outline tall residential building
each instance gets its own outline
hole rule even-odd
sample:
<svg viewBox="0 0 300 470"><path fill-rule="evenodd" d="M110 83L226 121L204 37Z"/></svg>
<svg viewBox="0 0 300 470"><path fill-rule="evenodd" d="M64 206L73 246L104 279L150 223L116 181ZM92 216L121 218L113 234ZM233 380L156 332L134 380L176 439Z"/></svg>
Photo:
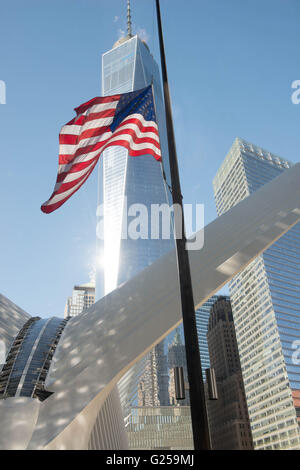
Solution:
<svg viewBox="0 0 300 470"><path fill-rule="evenodd" d="M300 302L299 297L300 275L300 227L298 223L230 282L230 296L249 414L254 445L256 449L300 449L299 416L300 364L295 355L300 339ZM290 162L244 140L237 138L213 180L214 191L218 215L223 214L240 201L280 174L292 165ZM268 225L259 227L267 231Z"/></svg>
<svg viewBox="0 0 300 470"><path fill-rule="evenodd" d="M157 259L174 247L172 232L169 240L162 237L162 221L157 222L157 238L151 237L151 205L168 204L167 186L164 181L162 165L149 155L129 158L127 149L120 147L110 147L103 153L99 168L99 197L97 235L96 299L103 297L123 283L139 273ZM110 51L102 55L102 96L135 91L153 83L156 113L159 130L162 155L166 174L168 179L168 154L164 108L159 69L146 43L137 36L131 36L130 27L127 36L118 40ZM118 385L125 421L130 414L130 408L137 404L138 384L139 378L147 368L151 368L151 355L149 354L122 378ZM148 234L136 239L130 238L127 233L128 227L133 218L138 216L140 209L147 210ZM164 377L158 377L159 384L165 381ZM155 395L155 390L149 390L148 395ZM153 350L152 357L157 354Z"/></svg>
<svg viewBox="0 0 300 470"><path fill-rule="evenodd" d="M232 313L229 297L219 296L211 308L207 336L211 367L214 369L216 377L218 396L218 400L208 400L207 403L209 423L212 446L213 450L249 450L253 449L253 445L244 388Z"/></svg>
<svg viewBox="0 0 300 470"><path fill-rule="evenodd" d="M89 308L95 301L95 287L94 283L87 283L80 285L75 285L73 289L72 296L68 297L66 303L64 314L64 318L76 316Z"/></svg>

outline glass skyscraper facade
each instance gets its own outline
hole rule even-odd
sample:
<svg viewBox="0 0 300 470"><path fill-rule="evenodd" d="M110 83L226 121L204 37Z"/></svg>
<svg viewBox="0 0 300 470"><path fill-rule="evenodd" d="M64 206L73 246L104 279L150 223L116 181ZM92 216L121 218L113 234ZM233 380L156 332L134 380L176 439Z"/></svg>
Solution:
<svg viewBox="0 0 300 470"><path fill-rule="evenodd" d="M0 399L4 399L14 397L24 397L37 398L42 401L52 394L44 389L44 385L51 361L61 335L68 320L56 317L47 318L31 317L23 326L14 340L12 344L3 367L0 374Z"/></svg>
<svg viewBox="0 0 300 470"><path fill-rule="evenodd" d="M163 239L160 225L162 221L158 222L158 239L151 238L151 204L169 204L167 189L163 177L162 165L149 155L130 157L124 147L110 147L103 153L99 168L99 183L98 214L102 229L97 240L96 300L107 294L140 272L161 256L174 247L173 235L168 239ZM110 95L135 91L153 83L156 113L159 130L162 155L166 175L169 174L165 119L159 69L146 43L137 36L121 38L112 48L102 56L102 95ZM137 405L138 381L145 369L147 360L151 360L149 354L137 364L123 377L118 386L126 425L132 405ZM126 235L129 224L133 218L139 216L141 205L147 210L148 236L133 239Z"/></svg>
<svg viewBox="0 0 300 470"><path fill-rule="evenodd" d="M300 342L300 301L299 297L300 277L300 226L297 224L231 281L229 286L231 302L247 402L254 445L255 449L300 449L299 417L300 365L295 354ZM213 184L218 215L222 214L291 166L290 162L244 140L237 138L216 175Z"/></svg>
<svg viewBox="0 0 300 470"><path fill-rule="evenodd" d="M167 190L162 175L162 167L152 156L148 155L136 157L128 157L128 151L122 147L111 147L103 153L100 168L99 186L100 190L99 201L103 208L103 243L98 243L98 261L96 285L96 297L100 298L108 293L124 282L131 278L173 247L174 243L169 239L162 239L161 233L158 239L151 239L150 235L151 209L151 204L162 204L168 202ZM102 62L102 92L103 96L133 91L143 88L153 82L157 118L159 129L162 157L168 175L168 156L163 101L159 72L158 67L146 44L137 36L130 38L124 38L118 41L112 49L103 55ZM149 232L147 238L131 239L125 235L132 216L126 211L135 204L142 204L148 209L148 224Z"/></svg>
<svg viewBox="0 0 300 470"><path fill-rule="evenodd" d="M196 309L196 323L197 327L198 339L200 354L203 379L205 383L206 379L205 370L210 367L209 351L208 348L207 335L208 325L211 307L212 307L218 298L218 296L214 295L205 302L200 308Z"/></svg>

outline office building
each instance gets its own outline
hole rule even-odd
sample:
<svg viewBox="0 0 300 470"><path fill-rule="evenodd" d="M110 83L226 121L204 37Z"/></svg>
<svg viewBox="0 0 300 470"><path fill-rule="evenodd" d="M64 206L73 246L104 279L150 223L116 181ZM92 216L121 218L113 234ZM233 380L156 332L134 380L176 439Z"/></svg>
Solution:
<svg viewBox="0 0 300 470"><path fill-rule="evenodd" d="M64 314L65 318L79 315L81 313L89 308L95 301L95 286L92 282L80 285L75 285L73 289L72 296L68 297L66 303Z"/></svg>
<svg viewBox="0 0 300 470"><path fill-rule="evenodd" d="M300 275L300 226L298 223L230 282L230 296L249 414L254 445L256 449L300 449L299 417L300 365L296 355L297 346L300 340L300 301L299 297ZM242 200L249 196L292 166L290 162L262 148L237 138L217 173L213 183L218 215L222 215ZM268 243L269 223L262 223L260 227L261 234L257 243ZM239 257L244 257L244 253L237 253L232 261L232 267ZM278 229L288 223L287 219L278 223ZM286 213L278 211L279 216L287 217ZM240 223L243 224L247 215L241 217ZM245 241L248 235L245 231Z"/></svg>
<svg viewBox="0 0 300 470"><path fill-rule="evenodd" d="M216 378L218 398L217 400L208 400L207 405L212 449L217 450L249 450L253 449L253 445L240 363L230 301L228 297L220 296L211 308L207 336L208 346L211 366L214 370Z"/></svg>
<svg viewBox="0 0 300 470"><path fill-rule="evenodd" d="M167 363L167 357L164 351L164 341L162 341L149 353L145 365L144 371L139 379L138 388L138 406L148 407L155 406L169 406L169 396L168 387L169 379Z"/></svg>

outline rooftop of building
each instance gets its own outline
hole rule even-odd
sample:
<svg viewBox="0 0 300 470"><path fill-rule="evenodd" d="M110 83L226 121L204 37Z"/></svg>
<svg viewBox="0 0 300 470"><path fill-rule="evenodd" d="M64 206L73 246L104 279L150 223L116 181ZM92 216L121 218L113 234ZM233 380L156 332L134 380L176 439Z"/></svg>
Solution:
<svg viewBox="0 0 300 470"><path fill-rule="evenodd" d="M89 282L84 284L79 285L75 285L74 288L76 290L94 290L95 288L95 283L93 282Z"/></svg>
<svg viewBox="0 0 300 470"><path fill-rule="evenodd" d="M121 46L128 41L138 38L145 46L150 53L150 51L149 47L145 40L141 39L137 34L135 35L130 35L132 36L126 35L128 36L123 36L116 41L113 45L112 50L117 48ZM106 52L108 53L109 52L111 51ZM106 53L105 54L102 55L105 55Z"/></svg>
<svg viewBox="0 0 300 470"><path fill-rule="evenodd" d="M236 137L230 149L222 163L219 168L213 180L213 187L215 191L222 183L238 157L242 152L249 154L256 158L267 161L269 163L283 168L284 169L290 168L293 164L289 161L261 147L251 143L239 137Z"/></svg>

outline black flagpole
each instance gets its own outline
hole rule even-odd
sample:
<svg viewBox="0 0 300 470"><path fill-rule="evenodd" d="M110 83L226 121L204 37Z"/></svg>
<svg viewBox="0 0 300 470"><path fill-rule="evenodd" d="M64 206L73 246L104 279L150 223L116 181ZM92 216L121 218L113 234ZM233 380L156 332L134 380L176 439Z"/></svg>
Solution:
<svg viewBox="0 0 300 470"><path fill-rule="evenodd" d="M184 227L184 221L181 190L172 117L170 96L168 82L163 38L159 0L156 0L157 17L159 38L163 84L167 130L172 193L174 207L181 206L181 220L175 217L175 233L180 235L176 236L177 259L180 287L182 312L185 342L186 355L189 385L192 425L195 450L210 450L210 441L206 408L204 386L202 374L197 332L191 277L188 252L186 249L186 241Z"/></svg>

